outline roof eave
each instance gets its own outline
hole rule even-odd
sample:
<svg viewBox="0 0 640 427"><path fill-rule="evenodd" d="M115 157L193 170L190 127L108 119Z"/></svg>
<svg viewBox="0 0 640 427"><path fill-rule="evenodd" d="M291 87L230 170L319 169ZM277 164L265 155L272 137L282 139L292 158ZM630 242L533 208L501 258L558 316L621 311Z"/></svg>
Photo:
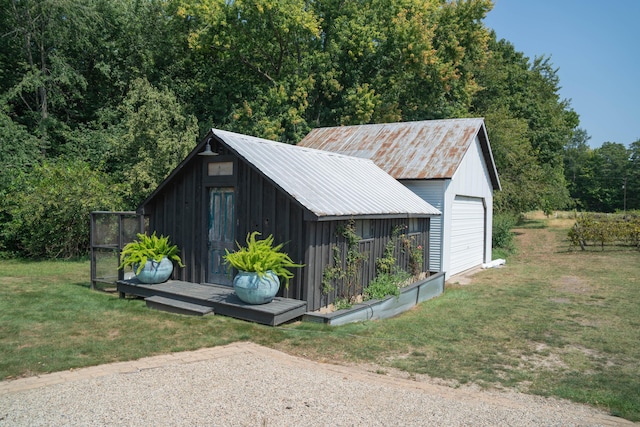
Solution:
<svg viewBox="0 0 640 427"><path fill-rule="evenodd" d="M479 138L481 143L481 147L485 161L490 177L492 184L494 190L501 191L501 185L498 174L491 148L487 133L486 127L483 119L483 122L477 134Z"/></svg>
<svg viewBox="0 0 640 427"><path fill-rule="evenodd" d="M317 221L349 220L350 219L362 220L363 219L401 219L424 218L428 218L442 215L439 213L434 213L432 214L369 214L347 215L325 215L317 217Z"/></svg>

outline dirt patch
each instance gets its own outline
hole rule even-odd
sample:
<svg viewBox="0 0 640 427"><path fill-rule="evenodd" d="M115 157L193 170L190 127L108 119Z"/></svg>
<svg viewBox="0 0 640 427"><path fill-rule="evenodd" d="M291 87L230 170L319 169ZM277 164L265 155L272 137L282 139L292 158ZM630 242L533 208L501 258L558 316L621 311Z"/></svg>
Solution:
<svg viewBox="0 0 640 427"><path fill-rule="evenodd" d="M604 367L612 367L618 364L615 359L608 356L596 350L581 346L571 345L560 348L550 348L547 344L538 342L531 342L530 345L532 352L524 355L520 355L520 360L526 364L532 371L545 370L555 372L568 369L572 369L570 360L575 358L575 355L579 355ZM587 371L582 372L587 374Z"/></svg>
<svg viewBox="0 0 640 427"><path fill-rule="evenodd" d="M535 371L541 369L553 371L557 371L565 369L568 367L559 354L552 352L550 348L544 343L532 342L531 345L533 352L529 354L520 355L520 360Z"/></svg>
<svg viewBox="0 0 640 427"><path fill-rule="evenodd" d="M582 295L592 293L592 288L586 281L579 277L575 276L563 276L559 278L559 280L556 289L561 292L566 293Z"/></svg>
<svg viewBox="0 0 640 427"><path fill-rule="evenodd" d="M470 285L473 281L473 276L477 274L478 272L482 271L482 267L475 267L475 268L468 270L450 277L445 284L449 286L452 285Z"/></svg>

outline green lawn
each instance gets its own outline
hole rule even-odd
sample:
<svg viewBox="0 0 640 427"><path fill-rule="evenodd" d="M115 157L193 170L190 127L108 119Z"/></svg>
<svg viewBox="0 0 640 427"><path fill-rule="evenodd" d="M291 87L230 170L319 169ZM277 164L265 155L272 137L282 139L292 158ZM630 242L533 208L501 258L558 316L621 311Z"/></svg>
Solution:
<svg viewBox="0 0 640 427"><path fill-rule="evenodd" d="M219 316L200 318L173 315L149 310L141 300L120 300L114 296L89 290L88 262L42 262L0 261L0 378L11 378L151 355L225 344L233 341L248 340L302 356L324 361L376 363L380 372L391 367L448 380L453 384L475 383L483 386L513 388L530 393L561 397L607 409L614 415L640 421L640 252L616 249L586 251L570 250L565 238L569 220L528 220L517 231L518 253L508 258L507 267L479 272L469 286L448 285L443 295L393 319L330 328L314 324L296 323L275 329Z"/></svg>

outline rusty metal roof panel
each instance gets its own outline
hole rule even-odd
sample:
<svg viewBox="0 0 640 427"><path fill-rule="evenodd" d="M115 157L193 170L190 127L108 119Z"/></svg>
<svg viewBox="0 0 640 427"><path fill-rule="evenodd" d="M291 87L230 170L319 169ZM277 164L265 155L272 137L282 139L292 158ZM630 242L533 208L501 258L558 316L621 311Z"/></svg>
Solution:
<svg viewBox="0 0 640 427"><path fill-rule="evenodd" d="M286 144L212 128L212 133L237 154L319 218L326 217L379 216L421 216L440 215L439 211L416 195L376 165L370 160Z"/></svg>
<svg viewBox="0 0 640 427"><path fill-rule="evenodd" d="M376 164L396 179L435 179L452 178L467 150L484 125L483 118L471 118L467 119L453 119L335 127L314 129L297 145L324 150L373 160Z"/></svg>

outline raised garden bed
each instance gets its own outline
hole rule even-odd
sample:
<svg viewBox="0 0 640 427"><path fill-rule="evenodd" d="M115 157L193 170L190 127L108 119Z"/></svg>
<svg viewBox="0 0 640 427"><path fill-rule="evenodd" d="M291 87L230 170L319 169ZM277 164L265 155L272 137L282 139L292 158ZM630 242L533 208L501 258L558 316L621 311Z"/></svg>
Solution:
<svg viewBox="0 0 640 427"><path fill-rule="evenodd" d="M348 309L343 309L330 313L308 312L303 315L303 321L322 323L335 326L361 321L383 319L395 316L410 309L418 304L441 294L444 290L445 277L443 272L440 272L418 281L401 289L399 297L391 296L383 299L366 301L357 304Z"/></svg>

